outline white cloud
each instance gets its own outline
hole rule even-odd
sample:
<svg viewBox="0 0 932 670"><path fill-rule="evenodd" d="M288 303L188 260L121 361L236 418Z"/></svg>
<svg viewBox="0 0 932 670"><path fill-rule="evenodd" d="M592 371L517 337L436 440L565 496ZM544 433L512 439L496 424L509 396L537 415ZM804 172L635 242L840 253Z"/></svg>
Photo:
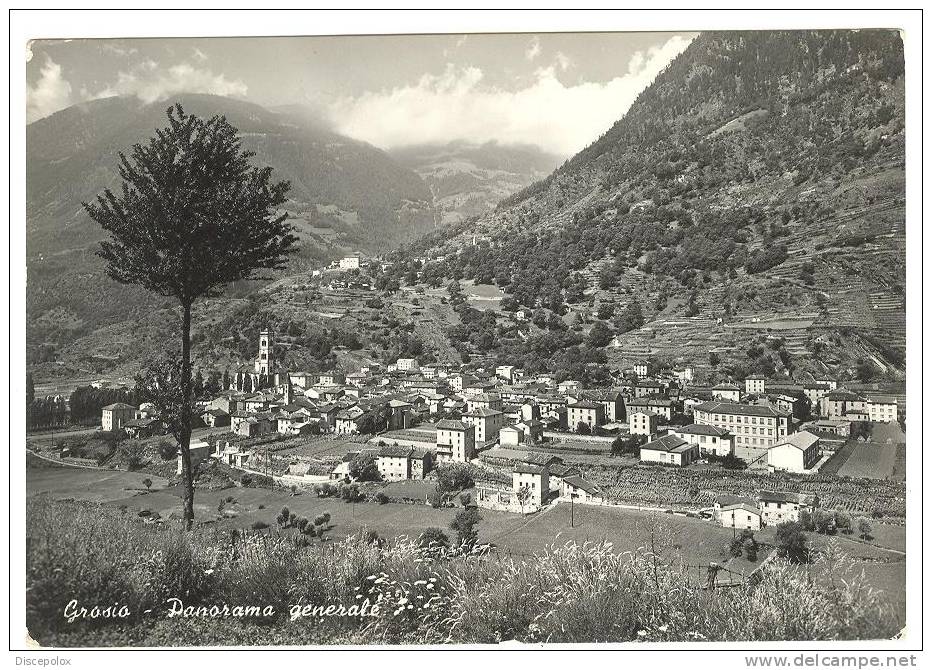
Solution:
<svg viewBox="0 0 932 670"><path fill-rule="evenodd" d="M560 70L565 72L572 64L572 60L565 54L561 51L558 51L555 56L555 60Z"/></svg>
<svg viewBox="0 0 932 670"><path fill-rule="evenodd" d="M129 57L138 53L138 49L131 47L123 47L118 44L104 43L101 47L103 51L113 54L120 57Z"/></svg>
<svg viewBox="0 0 932 670"><path fill-rule="evenodd" d="M525 56L527 60L532 61L540 55L541 51L541 47L539 38L535 36L529 43L527 48L525 52Z"/></svg>
<svg viewBox="0 0 932 670"><path fill-rule="evenodd" d="M62 109L72 104L71 94L72 88L70 83L64 78L61 67L47 56L45 62L40 71L40 77L34 86L27 84L26 99L26 122L30 123Z"/></svg>
<svg viewBox="0 0 932 670"><path fill-rule="evenodd" d="M193 56L198 62L202 62L208 60L208 56L202 51L199 48L195 47L193 49Z"/></svg>
<svg viewBox="0 0 932 670"><path fill-rule="evenodd" d="M584 148L624 115L637 96L675 56L689 44L690 39L674 36L661 46L633 55L625 73L607 82L581 82L567 86L558 79L555 66L537 69L533 83L519 90L509 91L483 85L483 71L476 67L458 68L449 63L442 75L424 75L417 82L389 90L340 99L331 105L330 113L333 124L341 132L385 148L424 143L443 143L455 140L533 144L552 152L568 156Z"/></svg>
<svg viewBox="0 0 932 670"><path fill-rule="evenodd" d="M203 93L227 96L245 96L247 92L247 85L240 80L229 80L222 74L214 74L210 69L198 68L187 63L181 63L161 70L157 63L150 59L138 64L128 71L119 71L116 81L97 93L83 92L85 98L90 99L114 96L135 96L145 103L151 103L179 93Z"/></svg>

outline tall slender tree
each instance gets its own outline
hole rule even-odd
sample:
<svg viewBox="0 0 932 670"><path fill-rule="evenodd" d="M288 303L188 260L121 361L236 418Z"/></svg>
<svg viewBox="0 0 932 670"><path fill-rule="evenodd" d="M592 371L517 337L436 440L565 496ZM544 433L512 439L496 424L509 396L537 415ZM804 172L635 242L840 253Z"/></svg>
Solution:
<svg viewBox="0 0 932 670"><path fill-rule="evenodd" d="M184 518L189 529L193 523L193 476L190 453L192 413L191 310L197 299L218 295L225 285L241 279L260 279L259 271L284 268L286 256L294 251L297 240L281 209L290 186L288 182L273 182L271 167L254 167L248 161L254 154L242 149L237 130L221 115L206 120L184 112L180 104L167 109L168 124L145 143L134 145L129 157L121 153L119 168L122 185L119 195L108 189L93 203L83 203L88 215L111 235L97 253L107 262L107 274L118 283L139 284L151 292L178 300L182 312L180 361L171 383L178 385L177 401L166 412L177 412L178 417L169 417L177 426L184 481Z"/></svg>

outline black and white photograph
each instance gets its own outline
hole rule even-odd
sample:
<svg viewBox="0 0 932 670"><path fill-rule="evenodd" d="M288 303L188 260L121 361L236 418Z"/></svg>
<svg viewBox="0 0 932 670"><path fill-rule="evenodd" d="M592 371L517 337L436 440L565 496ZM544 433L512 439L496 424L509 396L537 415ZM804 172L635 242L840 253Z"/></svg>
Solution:
<svg viewBox="0 0 932 670"><path fill-rule="evenodd" d="M43 651L144 649L327 648L738 650L714 667L830 665L816 651L855 650L851 667L915 667L922 644L921 11L730 12L398 12L78 11L59 15L22 11L11 39L11 99L10 217L10 646L23 658Z"/></svg>

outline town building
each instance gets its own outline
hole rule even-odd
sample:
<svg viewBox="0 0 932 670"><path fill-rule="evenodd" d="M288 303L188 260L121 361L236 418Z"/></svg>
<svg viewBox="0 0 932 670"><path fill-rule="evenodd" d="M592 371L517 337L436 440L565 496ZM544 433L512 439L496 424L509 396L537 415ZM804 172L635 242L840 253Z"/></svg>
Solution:
<svg viewBox="0 0 932 670"><path fill-rule="evenodd" d="M713 401L696 405L693 409L695 423L715 426L726 430L734 436L736 447L749 447L764 448L772 446L780 442L790 433L790 414L771 406L734 403L719 401Z"/></svg>
<svg viewBox="0 0 932 670"><path fill-rule="evenodd" d="M714 400L720 400L730 402L740 402L741 398L741 388L735 384L727 383L721 383L711 388L711 395Z"/></svg>
<svg viewBox="0 0 932 670"><path fill-rule="evenodd" d="M640 461L647 463L658 463L679 466L686 466L699 458L699 447L675 435L667 435L647 443L640 448Z"/></svg>
<svg viewBox="0 0 932 670"><path fill-rule="evenodd" d="M740 502L734 504L728 505L721 508L718 518L723 527L741 530L747 529L756 531L761 529L763 524L763 519L761 510L751 504Z"/></svg>
<svg viewBox="0 0 932 670"><path fill-rule="evenodd" d="M629 413L638 411L647 412L652 412L663 418L663 420L669 421L672 419L674 411L674 401L667 398L653 397L641 397L628 402L625 410Z"/></svg>
<svg viewBox="0 0 932 670"><path fill-rule="evenodd" d="M586 424L590 430L605 423L605 414L603 405L599 403L587 400L583 400L567 405L567 417L568 427L572 430L578 430L579 424Z"/></svg>
<svg viewBox="0 0 932 670"><path fill-rule="evenodd" d="M772 472L779 470L797 473L803 473L811 470L820 459L819 438L815 435L807 431L802 431L792 434L776 445L769 447L767 455L768 469Z"/></svg>
<svg viewBox="0 0 932 670"><path fill-rule="evenodd" d="M895 422L897 418L898 407L895 399L888 397L874 397L867 400L867 411L870 422Z"/></svg>
<svg viewBox="0 0 932 670"><path fill-rule="evenodd" d="M603 494L599 487L577 475L570 475L563 478L560 489L560 498L567 500L571 500L582 503L601 503L603 500Z"/></svg>
<svg viewBox="0 0 932 670"><path fill-rule="evenodd" d="M690 424L690 425L674 428L671 433L686 441L698 446L700 455L706 455L711 454L716 456L723 457L734 452L734 440L732 435L725 429L716 426L703 424Z"/></svg>
<svg viewBox="0 0 932 670"><path fill-rule="evenodd" d="M340 259L339 264L339 268L342 270L356 270L360 269L361 260L359 255L347 255Z"/></svg>
<svg viewBox="0 0 932 670"><path fill-rule="evenodd" d="M536 509L540 508L549 496L549 469L545 466L522 463L515 466L513 472L513 489L516 494L524 488L529 494L524 506Z"/></svg>
<svg viewBox="0 0 932 670"><path fill-rule="evenodd" d="M644 410L640 410L629 413L629 433L632 435L652 435L657 433L659 422L659 416L655 412Z"/></svg>
<svg viewBox="0 0 932 670"><path fill-rule="evenodd" d="M648 377L650 367L648 362L644 361L639 361L634 364L633 370L635 374L639 379L643 379Z"/></svg>
<svg viewBox="0 0 932 670"><path fill-rule="evenodd" d="M752 375L745 379L745 392L750 395L752 394L761 395L765 393L765 379L763 375Z"/></svg>
<svg viewBox="0 0 932 670"><path fill-rule="evenodd" d="M438 461L467 462L475 457L476 432L474 426L459 420L445 419L437 423L436 449Z"/></svg>
<svg viewBox="0 0 932 670"><path fill-rule="evenodd" d="M101 429L104 431L115 431L123 429L126 424L135 419L136 411L135 407L126 403L118 402L103 407L101 417Z"/></svg>
<svg viewBox="0 0 932 670"><path fill-rule="evenodd" d="M811 513L818 505L818 496L789 492L761 491L758 496L758 504L765 524L777 524L787 521L799 521L799 512L804 511Z"/></svg>
<svg viewBox="0 0 932 670"><path fill-rule="evenodd" d="M398 358L396 364L396 368L398 372L413 372L419 370L419 364L417 358Z"/></svg>
<svg viewBox="0 0 932 670"><path fill-rule="evenodd" d="M498 438L499 432L503 424L503 413L497 410L493 410L486 408L477 408L476 410L463 414L462 421L473 426L475 431L475 443L478 445L483 445Z"/></svg>

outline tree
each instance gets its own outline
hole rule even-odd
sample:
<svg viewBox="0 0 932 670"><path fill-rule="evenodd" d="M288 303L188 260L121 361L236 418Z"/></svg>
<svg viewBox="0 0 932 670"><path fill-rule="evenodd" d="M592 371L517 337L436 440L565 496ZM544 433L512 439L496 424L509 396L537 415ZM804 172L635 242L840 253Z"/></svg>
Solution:
<svg viewBox="0 0 932 670"><path fill-rule="evenodd" d="M457 536L457 544L465 550L471 550L475 545L478 539L478 532L476 529L477 524L483 519L477 508L469 508L458 511L450 525L451 530L455 531Z"/></svg>
<svg viewBox="0 0 932 670"><path fill-rule="evenodd" d="M587 345L594 348L599 348L604 347L609 344L612 338L612 332L608 325L601 321L597 321L590 330Z"/></svg>
<svg viewBox="0 0 932 670"><path fill-rule="evenodd" d="M142 484L146 487L147 491L151 490L152 482L153 481L149 478L145 478L142 480Z"/></svg>
<svg viewBox="0 0 932 670"><path fill-rule="evenodd" d="M720 363L720 357L718 353L714 352L709 352L709 363L711 367L717 367Z"/></svg>
<svg viewBox="0 0 932 670"><path fill-rule="evenodd" d="M35 390L33 376L31 372L28 372L26 376L26 400L27 406L32 404L35 398Z"/></svg>
<svg viewBox="0 0 932 670"><path fill-rule="evenodd" d="M180 376L173 382L180 386L177 426L183 471L184 520L191 529L194 518L194 494L190 447L192 416L191 311L196 300L217 295L224 286L239 280L259 278L256 271L283 269L286 256L295 251L297 239L285 213L278 213L290 187L288 182L273 182L271 167L256 168L248 163L254 153L242 150L237 130L220 115L206 120L185 113L179 104L167 110L168 124L145 144L135 144L129 158L121 153L119 171L123 183L119 196L108 189L93 203L83 203L87 214L110 235L97 253L107 264L107 275L119 283L140 285L150 292L177 300L182 312Z"/></svg>
<svg viewBox="0 0 932 670"><path fill-rule="evenodd" d="M808 541L803 529L802 525L797 522L787 521L776 526L776 537L777 545L781 555L791 561L797 563L804 563L808 561Z"/></svg>
<svg viewBox="0 0 932 670"><path fill-rule="evenodd" d="M591 430L589 424L583 421L579 421L576 427L576 433L587 435L591 434Z"/></svg>
<svg viewBox="0 0 932 670"><path fill-rule="evenodd" d="M377 481L381 481L381 475L378 468L377 459L376 455L369 455L367 456L357 456L351 462L349 468L349 473L352 478L362 482Z"/></svg>
<svg viewBox="0 0 932 670"><path fill-rule="evenodd" d="M516 492L516 497L523 513L525 506L531 497L531 491L529 485L525 484L520 486Z"/></svg>
<svg viewBox="0 0 932 670"><path fill-rule="evenodd" d="M872 527L868 519L864 517L860 517L857 522L857 527L860 539L868 540L872 539Z"/></svg>

